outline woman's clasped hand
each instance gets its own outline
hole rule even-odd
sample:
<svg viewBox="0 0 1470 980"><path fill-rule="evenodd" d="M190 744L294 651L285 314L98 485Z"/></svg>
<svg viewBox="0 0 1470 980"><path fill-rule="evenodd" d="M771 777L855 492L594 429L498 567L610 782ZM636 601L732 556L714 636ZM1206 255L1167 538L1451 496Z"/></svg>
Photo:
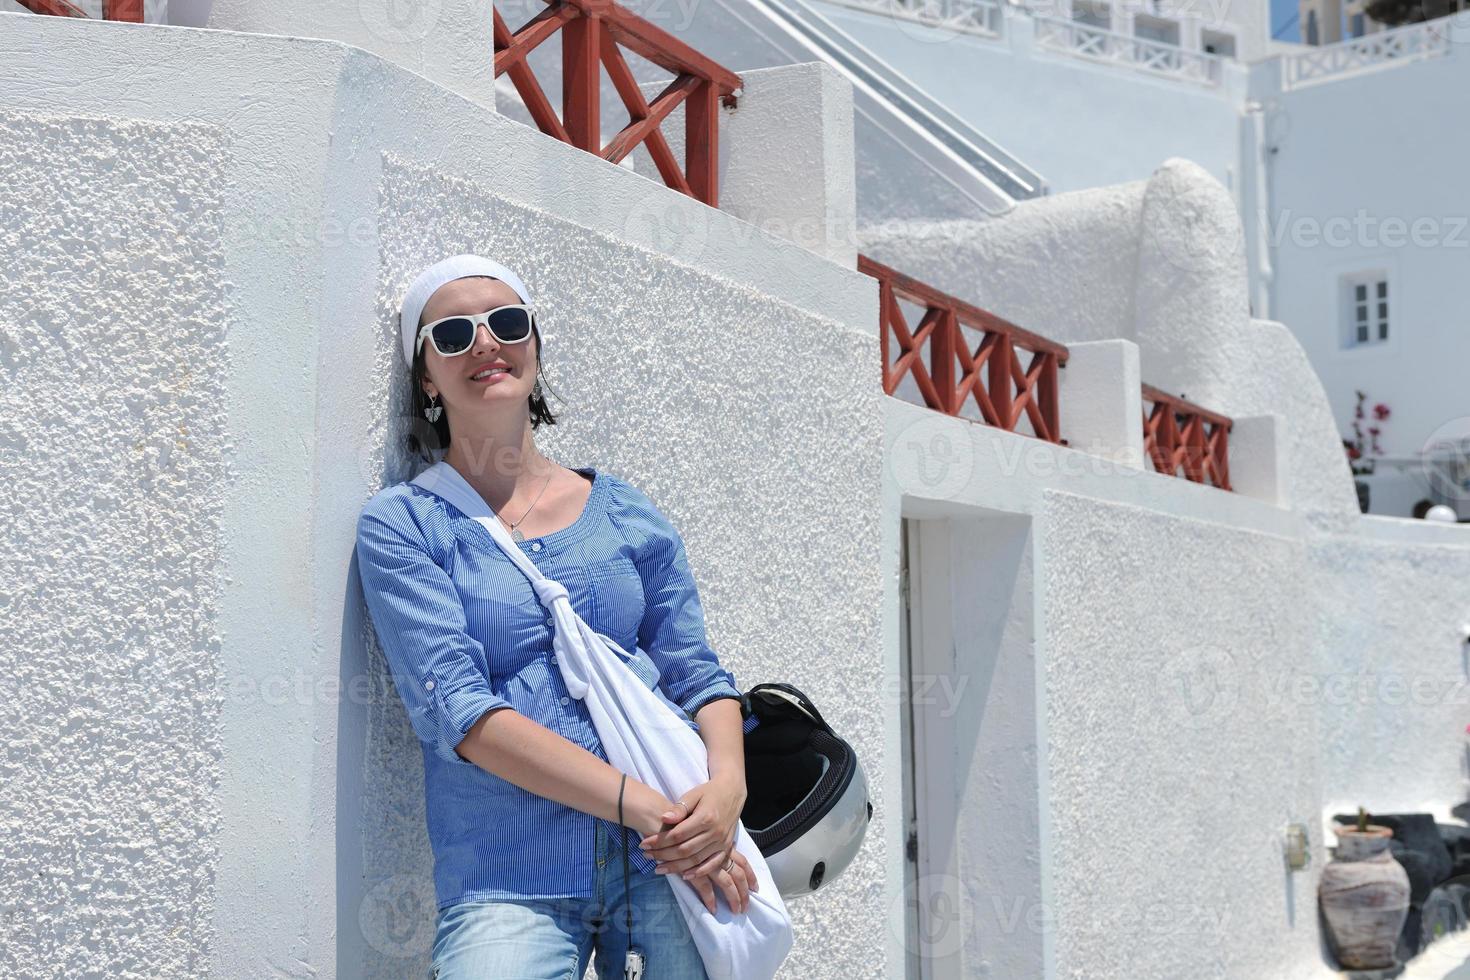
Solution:
<svg viewBox="0 0 1470 980"><path fill-rule="evenodd" d="M693 886L710 913L716 912L715 895L718 890L734 912L744 913L748 907L750 890L759 891L756 876L747 859L735 847L739 819L745 802L746 790L743 781L716 777L688 791L662 814L663 825L660 830L642 839L640 846L645 854L657 861L657 872L663 874L679 874Z"/></svg>

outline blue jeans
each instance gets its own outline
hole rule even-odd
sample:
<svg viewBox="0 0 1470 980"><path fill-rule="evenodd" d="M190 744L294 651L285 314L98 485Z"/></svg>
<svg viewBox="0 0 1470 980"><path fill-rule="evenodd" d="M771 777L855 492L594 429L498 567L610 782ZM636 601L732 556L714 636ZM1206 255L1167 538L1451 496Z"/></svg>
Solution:
<svg viewBox="0 0 1470 980"><path fill-rule="evenodd" d="M594 948L597 980L621 980L628 943L622 855L611 852L606 827L597 823L595 888L592 897L519 900L470 900L453 904L438 913L431 957L430 980L580 980ZM645 980L708 980L703 965L669 881L662 875L645 876L629 865L634 947L645 955ZM637 838L630 833L630 844L637 847Z"/></svg>

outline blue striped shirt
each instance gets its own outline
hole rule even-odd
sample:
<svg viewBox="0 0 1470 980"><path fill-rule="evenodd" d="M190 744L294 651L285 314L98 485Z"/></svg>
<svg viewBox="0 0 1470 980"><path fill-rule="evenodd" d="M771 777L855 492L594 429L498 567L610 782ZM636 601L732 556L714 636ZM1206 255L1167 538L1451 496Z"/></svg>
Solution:
<svg viewBox="0 0 1470 980"><path fill-rule="evenodd" d="M357 524L356 555L363 591L378 640L424 757L427 829L433 854L437 905L440 910L458 901L498 898L588 897L593 893L596 817L525 790L461 757L455 749L475 721L487 711L508 706L607 760L583 701L570 697L553 658L552 621L526 578L483 527L425 488L406 482L381 489L363 508ZM739 696L732 673L722 668L706 639L703 612L681 537L646 495L614 474L586 467L575 470L593 483L580 518L561 530L517 543L525 555L567 589L572 606L588 624L637 656L630 666L651 689L656 685L691 718L710 699ZM636 847L637 833L629 829L630 861L644 874L653 874L655 864ZM604 820L615 847L622 847L622 827Z"/></svg>

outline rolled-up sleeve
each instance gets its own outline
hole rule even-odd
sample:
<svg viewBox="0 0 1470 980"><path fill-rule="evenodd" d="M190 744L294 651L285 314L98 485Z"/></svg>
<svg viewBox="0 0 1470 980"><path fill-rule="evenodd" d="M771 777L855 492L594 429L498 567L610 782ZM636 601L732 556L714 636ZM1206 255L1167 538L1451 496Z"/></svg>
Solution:
<svg viewBox="0 0 1470 980"><path fill-rule="evenodd" d="M660 670L660 681L670 699L692 718L704 704L721 697L740 698L733 674L721 666L707 640L704 613L680 534L644 497L646 526L653 530L636 562L645 589L645 613L638 634L639 643Z"/></svg>
<svg viewBox="0 0 1470 980"><path fill-rule="evenodd" d="M442 759L473 766L455 750L470 728L486 712L511 705L493 692L479 664L486 662L481 644L467 633L463 604L448 574L432 558L413 520L393 521L365 511L359 516L355 548L363 592L377 636L415 734Z"/></svg>

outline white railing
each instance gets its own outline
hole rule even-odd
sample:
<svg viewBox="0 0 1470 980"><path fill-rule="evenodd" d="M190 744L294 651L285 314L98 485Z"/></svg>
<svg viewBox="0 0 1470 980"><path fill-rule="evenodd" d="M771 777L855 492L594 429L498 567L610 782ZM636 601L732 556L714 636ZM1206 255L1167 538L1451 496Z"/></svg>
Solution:
<svg viewBox="0 0 1470 980"><path fill-rule="evenodd" d="M1005 24L1008 16L1028 16L1035 24L1035 38L1040 47L1099 62L1105 62L1208 85L1220 84L1222 56L1187 50L1174 44L1126 35L1076 21L1041 14L1024 2L1000 0L826 0L826 2L920 23L941 30L946 29L991 38L1002 38L1006 32Z"/></svg>
<svg viewBox="0 0 1470 980"><path fill-rule="evenodd" d="M1076 21L1033 13L1036 42L1039 47L1091 60L1117 64L1209 85L1217 85L1221 82L1223 57L1206 53L1188 50L1175 45L1115 32Z"/></svg>
<svg viewBox="0 0 1470 980"><path fill-rule="evenodd" d="M1341 42L1310 48L1301 52L1283 56L1282 75L1283 89L1289 89L1318 82L1404 64L1449 53L1451 42L1452 21L1458 14L1390 29Z"/></svg>
<svg viewBox="0 0 1470 980"><path fill-rule="evenodd" d="M997 38L1002 36L1004 24L1003 4L994 0L828 0L833 3L913 21L933 27Z"/></svg>

